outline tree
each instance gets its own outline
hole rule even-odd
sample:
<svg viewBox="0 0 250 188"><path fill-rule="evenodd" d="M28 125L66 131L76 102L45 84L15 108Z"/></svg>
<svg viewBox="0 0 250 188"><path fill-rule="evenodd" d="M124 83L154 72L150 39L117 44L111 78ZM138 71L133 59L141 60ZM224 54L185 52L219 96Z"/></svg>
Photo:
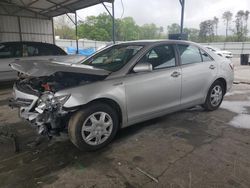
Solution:
<svg viewBox="0 0 250 188"><path fill-rule="evenodd" d="M119 20L119 23L116 28L118 29L117 36L118 40L125 41L134 40L139 39L139 26L137 25L132 17L126 17L124 18Z"/></svg>
<svg viewBox="0 0 250 188"><path fill-rule="evenodd" d="M237 41L240 42L245 41L247 36L248 31L247 27L247 23L249 14L249 11L243 12L245 11L241 10L239 11L238 11L235 17L236 18L235 21L235 28L234 32L237 38Z"/></svg>
<svg viewBox="0 0 250 188"><path fill-rule="evenodd" d="M139 39L157 39L159 36L159 29L155 24L151 23L152 24L146 24L142 25L139 29Z"/></svg>
<svg viewBox="0 0 250 188"><path fill-rule="evenodd" d="M57 17L54 19L55 27L55 35L60 36L60 38L67 39L75 39L75 32L74 25L69 18L65 15Z"/></svg>
<svg viewBox="0 0 250 188"><path fill-rule="evenodd" d="M109 15L108 15L104 13L97 16L88 16L84 22L79 22L78 25L78 34L80 38L85 38L93 40L104 41L111 41L112 39L111 33L112 31L112 21Z"/></svg>
<svg viewBox="0 0 250 188"><path fill-rule="evenodd" d="M184 28L184 33L188 34L188 39L191 41L195 42L199 42L199 30L194 28Z"/></svg>
<svg viewBox="0 0 250 188"><path fill-rule="evenodd" d="M207 41L212 42L214 38L214 20L206 20L200 23L200 29L199 36L202 42L206 42Z"/></svg>
<svg viewBox="0 0 250 188"><path fill-rule="evenodd" d="M173 34L180 33L180 25L176 23L174 23L172 24L168 26L167 25L168 34Z"/></svg>
<svg viewBox="0 0 250 188"><path fill-rule="evenodd" d="M246 38L247 40L248 29L248 25L249 13L250 13L247 9L247 11L245 11L245 32Z"/></svg>
<svg viewBox="0 0 250 188"><path fill-rule="evenodd" d="M215 27L215 33L217 37L218 34L218 28L219 18L215 17L214 16L213 20Z"/></svg>
<svg viewBox="0 0 250 188"><path fill-rule="evenodd" d="M226 39L228 36L229 25L232 19L233 14L229 11L227 11L223 13L222 17L224 21L226 24Z"/></svg>

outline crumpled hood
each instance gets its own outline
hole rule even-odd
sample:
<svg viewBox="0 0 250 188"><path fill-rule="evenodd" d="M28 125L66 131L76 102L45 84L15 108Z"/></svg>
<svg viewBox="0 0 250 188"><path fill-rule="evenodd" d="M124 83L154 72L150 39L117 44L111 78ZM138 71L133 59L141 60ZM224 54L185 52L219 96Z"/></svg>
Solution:
<svg viewBox="0 0 250 188"><path fill-rule="evenodd" d="M27 60L23 61L14 61L14 62L10 64L11 68L17 71L25 74L31 76L38 77L45 76L49 76L57 72L65 72L80 73L92 75L107 75L111 72L101 69L95 68L92 66L82 64L74 63L57 62L52 60Z"/></svg>

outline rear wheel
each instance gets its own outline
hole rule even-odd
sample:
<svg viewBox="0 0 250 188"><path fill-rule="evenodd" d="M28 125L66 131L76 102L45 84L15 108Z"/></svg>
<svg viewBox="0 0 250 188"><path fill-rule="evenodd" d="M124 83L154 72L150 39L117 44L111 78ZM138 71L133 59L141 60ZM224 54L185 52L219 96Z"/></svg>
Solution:
<svg viewBox="0 0 250 188"><path fill-rule="evenodd" d="M211 86L208 92L205 103L204 102L203 106L206 110L211 111L218 109L220 105L221 104L225 93L225 89L224 86L221 81L217 80Z"/></svg>
<svg viewBox="0 0 250 188"><path fill-rule="evenodd" d="M70 118L69 125L69 135L71 140L79 149L91 151L92 150L96 150L101 148L108 144L114 137L117 132L119 123L118 118L116 111L112 109L109 105L102 103L93 103L93 104L84 109L79 111Z"/></svg>

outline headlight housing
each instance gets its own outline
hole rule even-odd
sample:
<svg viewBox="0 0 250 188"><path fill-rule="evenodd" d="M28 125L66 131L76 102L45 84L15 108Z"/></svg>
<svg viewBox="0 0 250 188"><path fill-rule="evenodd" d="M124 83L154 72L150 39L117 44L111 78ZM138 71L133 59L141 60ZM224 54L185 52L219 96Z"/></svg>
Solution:
<svg viewBox="0 0 250 188"><path fill-rule="evenodd" d="M38 101L38 105L35 109L38 113L42 114L44 111L45 110L51 111L57 109L55 110L59 110L69 98L70 96L70 94L68 95L54 96L54 94L50 92L47 92L42 95Z"/></svg>
<svg viewBox="0 0 250 188"><path fill-rule="evenodd" d="M65 95L59 96L54 97L51 102L53 103L51 104L55 103L59 103L58 102L62 105L64 105L69 98L70 97L70 93L69 95Z"/></svg>

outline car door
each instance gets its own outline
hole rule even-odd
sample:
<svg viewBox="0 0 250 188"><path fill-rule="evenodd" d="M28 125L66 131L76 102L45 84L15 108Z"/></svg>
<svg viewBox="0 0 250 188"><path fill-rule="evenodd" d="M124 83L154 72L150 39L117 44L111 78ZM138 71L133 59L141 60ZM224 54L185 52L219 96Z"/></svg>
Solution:
<svg viewBox="0 0 250 188"><path fill-rule="evenodd" d="M181 85L181 80L180 69L176 63L176 54L172 44L167 44L154 47L148 52L144 56L138 63L151 63L153 67L153 71L149 72L134 73L133 71L126 76L124 83L125 87L127 108L128 124L132 124L144 120L149 119L173 110L180 105Z"/></svg>
<svg viewBox="0 0 250 188"><path fill-rule="evenodd" d="M182 85L181 102L182 106L187 106L201 104L206 96L208 90L211 85L217 74L218 67L216 62L204 51L193 45L187 44L178 44L177 46L180 58L182 78Z"/></svg>
<svg viewBox="0 0 250 188"><path fill-rule="evenodd" d="M0 81L4 81L16 79L17 75L16 71L12 70L10 66L8 65L17 59L21 58L22 52L21 47L19 43L13 43L9 44L5 43L4 44L0 44L0 73L1 73L0 77Z"/></svg>

